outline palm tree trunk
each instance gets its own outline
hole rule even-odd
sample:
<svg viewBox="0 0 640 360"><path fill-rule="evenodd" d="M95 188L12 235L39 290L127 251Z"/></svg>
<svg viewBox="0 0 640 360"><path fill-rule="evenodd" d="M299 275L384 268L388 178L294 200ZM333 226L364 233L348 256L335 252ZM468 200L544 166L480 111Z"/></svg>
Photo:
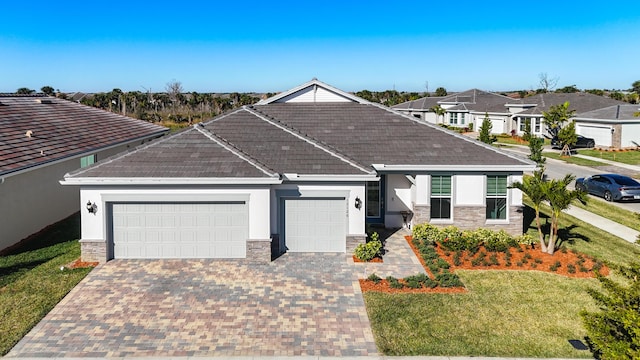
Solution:
<svg viewBox="0 0 640 360"><path fill-rule="evenodd" d="M541 249L542 253L547 251L546 246L544 239L544 235L542 231L540 216L539 208L537 206L535 210L536 212L536 221L540 242Z"/></svg>

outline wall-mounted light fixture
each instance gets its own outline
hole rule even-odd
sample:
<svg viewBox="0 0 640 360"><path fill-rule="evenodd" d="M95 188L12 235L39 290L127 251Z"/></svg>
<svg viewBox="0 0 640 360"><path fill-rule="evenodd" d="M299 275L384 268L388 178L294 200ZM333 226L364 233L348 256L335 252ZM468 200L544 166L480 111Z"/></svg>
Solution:
<svg viewBox="0 0 640 360"><path fill-rule="evenodd" d="M355 202L355 208L360 209L362 206L362 202L360 198L358 197L356 197Z"/></svg>
<svg viewBox="0 0 640 360"><path fill-rule="evenodd" d="M86 205L86 208L89 213L95 214L97 211L97 206L96 204L91 202L92 201L88 201Z"/></svg>

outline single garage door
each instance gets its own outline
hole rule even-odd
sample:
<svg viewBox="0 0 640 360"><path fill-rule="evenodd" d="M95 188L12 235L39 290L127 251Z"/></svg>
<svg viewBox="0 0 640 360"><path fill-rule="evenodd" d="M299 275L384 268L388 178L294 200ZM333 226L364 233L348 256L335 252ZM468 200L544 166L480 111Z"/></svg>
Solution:
<svg viewBox="0 0 640 360"><path fill-rule="evenodd" d="M205 258L246 258L246 241L248 237L248 218L247 205L243 202L225 202L222 203L112 203L113 229L112 233L114 258L129 259Z"/></svg>
<svg viewBox="0 0 640 360"><path fill-rule="evenodd" d="M505 121L502 119L491 119L492 129L491 128L491 133L496 134L501 134L505 132Z"/></svg>
<svg viewBox="0 0 640 360"><path fill-rule="evenodd" d="M327 199L317 198L315 199L286 199L284 204L285 210L285 229L284 234L287 251L294 252L346 252L346 230L347 226L346 203L344 199Z"/></svg>
<svg viewBox="0 0 640 360"><path fill-rule="evenodd" d="M610 126L598 126L592 125L578 124L576 128L576 133L589 138L593 138L597 146L611 146L612 142L612 135Z"/></svg>

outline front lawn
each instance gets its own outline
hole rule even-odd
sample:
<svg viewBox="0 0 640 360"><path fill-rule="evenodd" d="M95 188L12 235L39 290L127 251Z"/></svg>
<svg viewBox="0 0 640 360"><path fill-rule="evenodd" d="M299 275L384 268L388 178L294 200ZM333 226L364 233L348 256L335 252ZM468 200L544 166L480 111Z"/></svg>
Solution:
<svg viewBox="0 0 640 360"><path fill-rule="evenodd" d="M546 151L541 154L545 157L557 160L560 160L569 163L582 166L591 166L589 167L598 166L604 166L608 164L595 161L574 156L561 156L561 152L552 152Z"/></svg>
<svg viewBox="0 0 640 360"><path fill-rule="evenodd" d="M364 296L377 345L384 355L479 356L568 358L592 358L591 352L575 350L567 340L583 340L586 333L578 312L584 309L595 310L595 305L585 289L599 286L598 280L568 278L555 274L536 271L458 270L456 272L469 291L462 294L390 294L378 292L366 292ZM563 244L569 248L610 262L626 264L640 258L640 247L636 246L565 214L560 224ZM532 208L526 207L525 220L529 227L528 232L537 237Z"/></svg>
<svg viewBox="0 0 640 360"><path fill-rule="evenodd" d="M586 150L579 150L578 152L579 154L608 160L615 161L632 165L640 165L640 151L604 151L592 149Z"/></svg>
<svg viewBox="0 0 640 360"><path fill-rule="evenodd" d="M59 269L79 258L80 254L80 246L77 240L79 231L79 213L48 229L24 247L0 258L0 355L4 355L34 326L83 278L88 274L91 268L67 269Z"/></svg>

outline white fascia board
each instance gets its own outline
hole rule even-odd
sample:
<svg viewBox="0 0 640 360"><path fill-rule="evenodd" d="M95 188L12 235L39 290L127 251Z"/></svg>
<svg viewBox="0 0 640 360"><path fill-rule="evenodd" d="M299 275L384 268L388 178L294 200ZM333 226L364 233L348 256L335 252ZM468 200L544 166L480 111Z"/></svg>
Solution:
<svg viewBox="0 0 640 360"><path fill-rule="evenodd" d="M345 182L354 181L358 182L363 181L379 181L380 178L375 174L355 175L303 175L292 173L283 173L283 178L288 181L297 182L305 181L320 182Z"/></svg>
<svg viewBox="0 0 640 360"><path fill-rule="evenodd" d="M535 164L529 165L513 165L509 166L503 165L396 165L372 164L373 168L377 171L382 172L420 172L439 171L462 172L486 172L509 171L533 171L537 168Z"/></svg>
<svg viewBox="0 0 640 360"><path fill-rule="evenodd" d="M580 117L576 117L574 118L573 118L576 122L581 121L579 122L584 122L584 121L601 123L608 124L621 124L640 123L640 119L636 118L637 119L604 119L590 118Z"/></svg>
<svg viewBox="0 0 640 360"><path fill-rule="evenodd" d="M282 184L281 178L272 177L270 178L67 178L58 182L62 185L150 185L239 185L249 185Z"/></svg>
<svg viewBox="0 0 640 360"><path fill-rule="evenodd" d="M523 104L507 103L503 106L508 107L533 107L537 106L537 104L521 103Z"/></svg>

